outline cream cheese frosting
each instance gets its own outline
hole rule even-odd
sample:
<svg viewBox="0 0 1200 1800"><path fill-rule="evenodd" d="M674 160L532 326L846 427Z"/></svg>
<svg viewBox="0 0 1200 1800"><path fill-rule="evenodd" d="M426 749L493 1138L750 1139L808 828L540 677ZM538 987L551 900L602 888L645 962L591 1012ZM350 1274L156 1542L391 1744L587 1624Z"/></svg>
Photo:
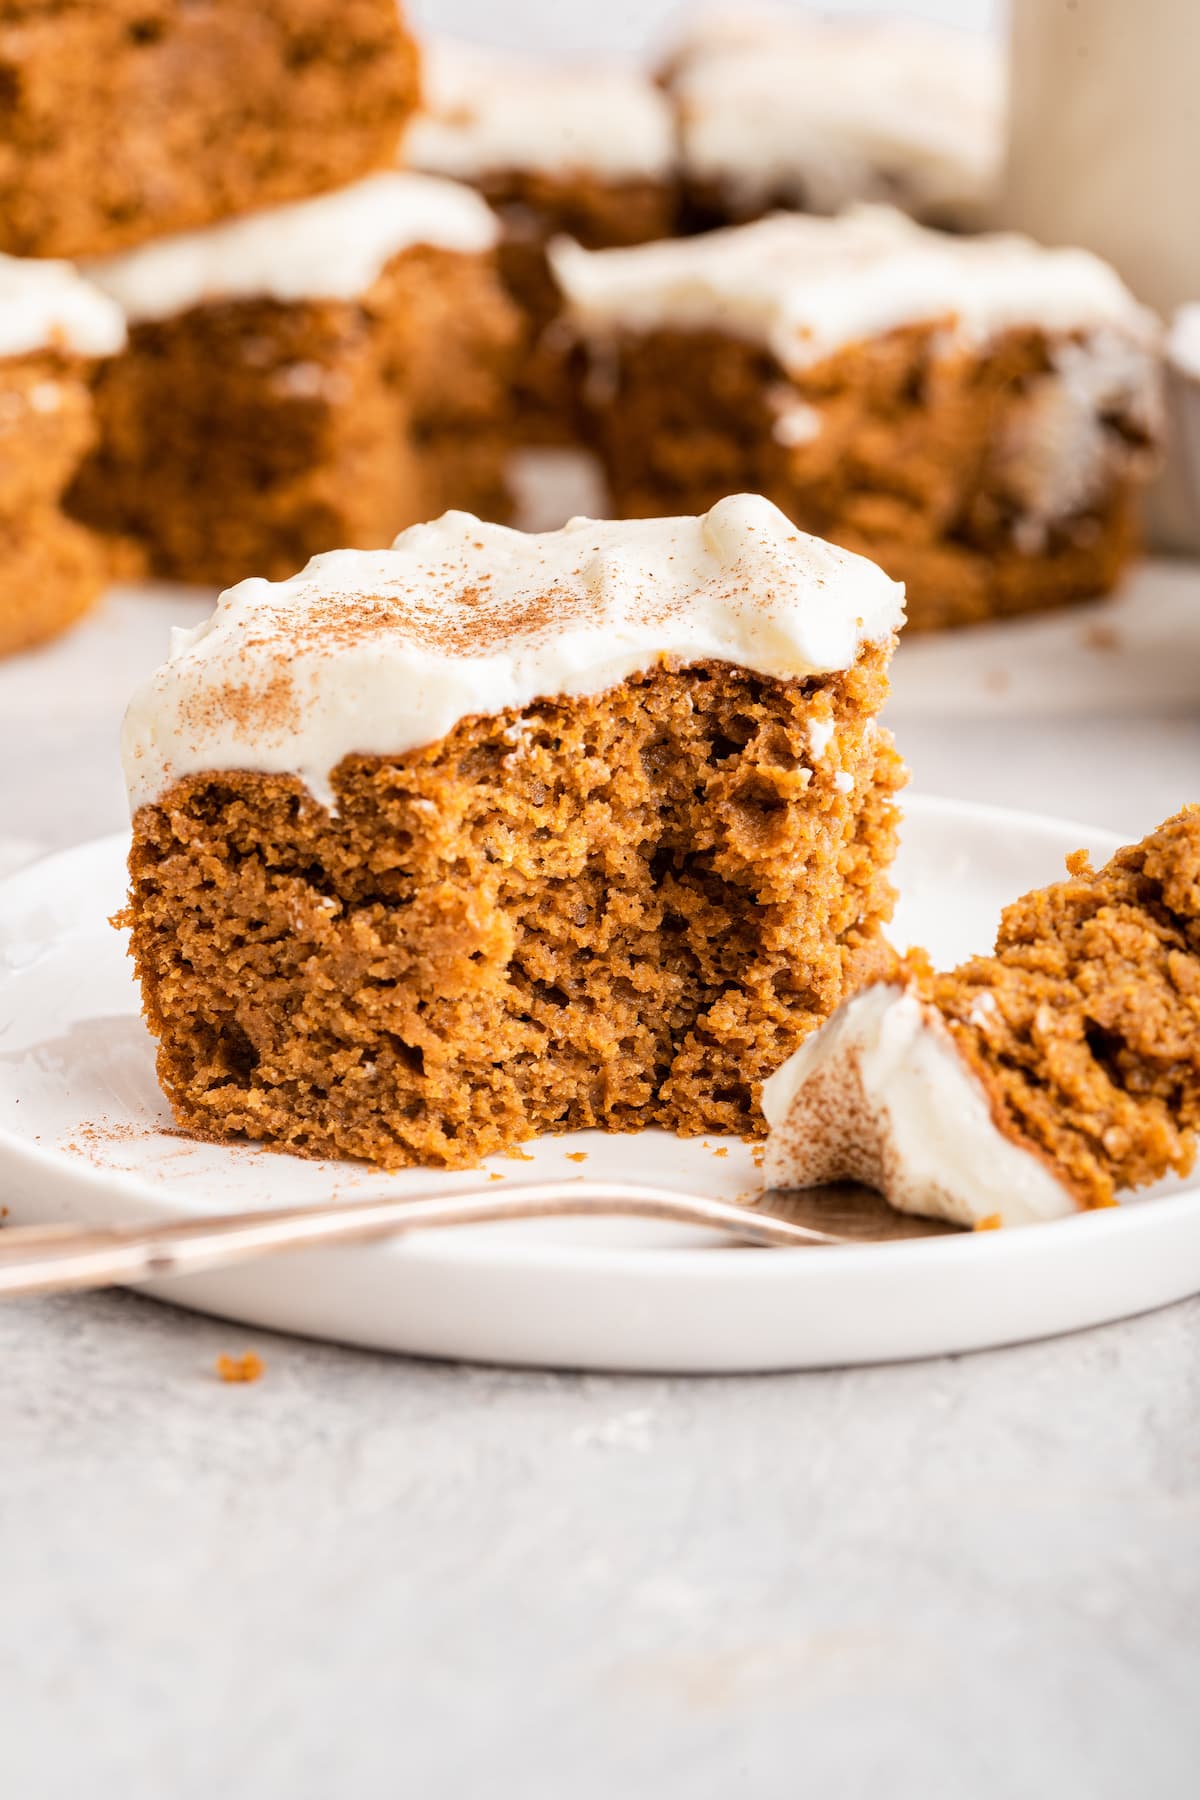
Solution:
<svg viewBox="0 0 1200 1800"><path fill-rule="evenodd" d="M125 718L123 758L132 809L156 799L186 774L236 770L296 775L321 804L332 805L331 773L347 754L396 755L442 738L462 718L522 707L542 697L593 695L666 660L677 667L715 659L785 680L850 669L866 644L887 641L903 621L903 589L870 561L802 533L761 496L726 497L703 516L618 522L576 518L561 530L530 535L456 512L402 533L390 550L327 552L288 581L247 580L223 594L206 624L175 634L169 660L136 695Z"/></svg>
<svg viewBox="0 0 1200 1800"><path fill-rule="evenodd" d="M445 39L426 45L424 60L424 106L404 137L403 154L410 166L465 180L511 171L534 171L558 175L585 174L608 180L666 180L675 161L674 125L668 102L647 76L631 66L543 61Z"/></svg>
<svg viewBox="0 0 1200 1800"><path fill-rule="evenodd" d="M877 982L852 997L763 1084L762 1107L770 1130L762 1170L766 1187L803 1188L839 1180L857 1180L876 1189L897 1209L971 1226L992 1218L1008 1225L1042 1222L1077 1212L1080 1202L1047 1161L999 1128L983 1084L964 1059L940 1014L907 986Z"/></svg>
<svg viewBox="0 0 1200 1800"><path fill-rule="evenodd" d="M877 19L832 21L779 14L740 14L734 19L717 18L695 30L674 61L671 85L680 110L681 159L686 176L724 191L736 204L749 208L789 198L816 212L836 212L852 201L902 196L907 209L956 222L978 222L997 183L1004 149L1004 72L999 47L984 37L917 21Z"/></svg>
<svg viewBox="0 0 1200 1800"><path fill-rule="evenodd" d="M943 322L954 340L982 343L1007 329L1029 326L1056 333L1116 330L1153 350L1159 339L1158 320L1136 302L1111 267L1086 250L1045 248L1015 234L958 237L923 228L892 208L860 205L833 219L781 213L749 225L637 247L589 252L568 239L553 244L551 258L574 326L587 338L657 329L714 330L765 344L787 371L798 372L843 346L907 325Z"/></svg>
<svg viewBox="0 0 1200 1800"><path fill-rule="evenodd" d="M125 340L125 322L121 311L108 296L82 277L69 262L0 256L0 356L18 356L57 346L85 357L104 357L121 351Z"/></svg>
<svg viewBox="0 0 1200 1800"><path fill-rule="evenodd" d="M86 265L87 276L118 304L131 324L170 317L209 302L263 297L289 303L313 299L353 299L368 290L391 258L410 246L427 244L472 255L489 251L498 239L498 224L487 205L470 188L430 176L385 171L318 197L244 215L206 228L156 240L131 251Z"/></svg>

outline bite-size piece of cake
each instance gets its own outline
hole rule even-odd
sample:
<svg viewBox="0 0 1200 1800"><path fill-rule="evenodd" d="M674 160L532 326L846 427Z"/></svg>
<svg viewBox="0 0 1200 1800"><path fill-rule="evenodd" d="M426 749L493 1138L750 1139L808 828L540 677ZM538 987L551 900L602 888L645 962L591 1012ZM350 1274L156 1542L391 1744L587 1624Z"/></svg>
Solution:
<svg viewBox="0 0 1200 1800"><path fill-rule="evenodd" d="M86 611L102 589L107 569L105 544L63 511L63 495L96 434L90 383L97 361L121 350L126 332L119 309L64 262L0 256L0 655L27 648L55 635Z"/></svg>
<svg viewBox="0 0 1200 1800"><path fill-rule="evenodd" d="M7 0L0 27L0 251L83 259L336 187L392 162L401 132L418 99L417 53L395 0L105 0Z"/></svg>
<svg viewBox="0 0 1200 1800"><path fill-rule="evenodd" d="M677 110L686 222L693 228L746 222L781 207L831 215L860 200L888 202L928 223L962 229L982 225L997 185L1004 152L1004 67L999 47L983 36L915 20L891 18L829 19L787 11L741 8L699 20L670 59L663 78Z"/></svg>
<svg viewBox="0 0 1200 1800"><path fill-rule="evenodd" d="M616 510L630 516L703 508L728 491L761 490L803 527L874 558L907 587L910 629L957 625L1092 596L1111 587L1133 552L1136 492L1152 465L1160 427L1159 327L1104 262L1082 250L1047 250L1017 236L956 237L922 228L892 209L862 206L834 219L782 213L754 224L663 244L594 253L566 243L553 253L573 324L589 348L593 364L588 396Z"/></svg>
<svg viewBox="0 0 1200 1800"><path fill-rule="evenodd" d="M802 535L764 499L737 495L702 517L619 523L577 519L560 531L528 535L456 513L404 533L389 552L325 554L289 582L246 581L223 596L211 621L180 640L127 714L123 752L134 820L128 924L163 1087L183 1128L203 1135L395 1165L467 1166L536 1134L585 1127L762 1133L758 1085L857 982L893 963L880 929L889 916L901 765L878 717L902 606L901 590L869 562Z"/></svg>
<svg viewBox="0 0 1200 1800"><path fill-rule="evenodd" d="M768 1187L801 1188L850 1178L879 1189L897 1208L966 1224L1038 1222L1113 1203L1119 1193L1192 1169L1200 1123L1200 806L1191 806L1095 872L1082 852L1068 860L1069 878L1017 900L1003 914L994 951L943 974L919 968L908 982L885 981L864 987L794 1053L763 1087L763 1106L770 1128L762 1174Z"/></svg>
<svg viewBox="0 0 1200 1800"><path fill-rule="evenodd" d="M412 167L472 184L495 209L503 225L499 266L524 319L524 344L517 372L518 419L526 442L557 442L574 438L576 418L567 367L570 339L560 322L561 298L545 254L550 240L563 233L591 248L636 244L664 237L674 228L676 201L674 129L670 106L648 75L630 65L566 59L543 59L436 38L424 51L422 108L405 136L401 154Z"/></svg>
<svg viewBox="0 0 1200 1800"><path fill-rule="evenodd" d="M313 554L334 547L384 546L404 526L454 504L496 517L507 514L508 384L517 338L517 318L495 270L496 222L480 197L457 183L388 171L319 198L249 215L89 265L90 277L122 306L129 322L128 352L103 369L96 391L101 437L71 496L81 519L140 541L153 574L219 586L254 568L269 576L289 576Z"/></svg>

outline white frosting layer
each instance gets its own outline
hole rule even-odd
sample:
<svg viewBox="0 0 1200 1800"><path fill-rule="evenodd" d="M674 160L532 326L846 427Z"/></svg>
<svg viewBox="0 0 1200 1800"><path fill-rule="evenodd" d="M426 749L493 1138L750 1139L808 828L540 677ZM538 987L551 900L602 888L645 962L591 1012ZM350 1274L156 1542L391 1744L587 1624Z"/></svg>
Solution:
<svg viewBox="0 0 1200 1800"><path fill-rule="evenodd" d="M402 154L410 166L468 181L516 169L562 175L583 173L609 180L666 180L675 161L674 127L669 103L648 77L633 67L564 61L541 61L442 39L427 46L424 57L424 107L405 136Z"/></svg>
<svg viewBox="0 0 1200 1800"><path fill-rule="evenodd" d="M289 303L312 299L353 299L369 289L393 255L421 243L475 255L489 250L498 239L498 225L489 208L469 188L428 176L397 173L378 174L319 197L237 217L206 228L161 239L86 267L89 277L119 304L130 323L171 317L205 303L232 299L269 298Z"/></svg>
<svg viewBox="0 0 1200 1800"><path fill-rule="evenodd" d="M784 15L742 15L697 29L677 59L671 85L680 105L682 161L686 175L724 190L736 206L747 208L790 199L812 211L836 212L852 201L896 198L919 215L960 222L978 220L997 182L1004 146L1004 75L999 48L989 40L923 23L896 19L833 21Z"/></svg>
<svg viewBox="0 0 1200 1800"><path fill-rule="evenodd" d="M329 552L289 581L248 580L222 595L210 621L173 642L170 659L134 699L126 718L122 751L133 810L191 772L233 770L296 774L322 803L331 804L330 774L348 753L395 755L442 738L461 718L522 707L541 697L595 694L665 659L684 665L715 659L785 679L851 668L864 644L887 640L903 621L903 589L867 560L805 535L760 496L725 498L702 517L619 522L576 519L559 531L528 535L457 512L402 533L391 550Z"/></svg>
<svg viewBox="0 0 1200 1800"><path fill-rule="evenodd" d="M656 329L715 330L766 344L786 369L797 371L840 347L898 327L943 321L958 339L983 342L1007 328L1032 326L1059 333L1112 329L1153 347L1159 337L1155 316L1139 306L1108 264L1083 249L1045 249L1016 234L962 238L920 227L892 208L863 206L834 219L782 213L746 226L632 248L590 252L565 239L551 247L554 268L576 327L589 337Z"/></svg>
<svg viewBox="0 0 1200 1800"><path fill-rule="evenodd" d="M84 278L68 262L19 258L0 254L0 356L18 356L56 345L88 358L113 355L125 345L125 324L120 308Z"/></svg>
<svg viewBox="0 0 1200 1800"><path fill-rule="evenodd" d="M900 984L875 983L848 1000L763 1086L762 1105L770 1129L762 1171L766 1187L803 1188L849 1178L877 1188L896 1209L970 1225L995 1217L1006 1225L1040 1222L1076 1212L1078 1201L1045 1161L999 1130L982 1084L963 1058L939 1013Z"/></svg>
<svg viewBox="0 0 1200 1800"><path fill-rule="evenodd" d="M1176 370L1194 379L1200 379L1200 303L1190 303L1179 308L1172 318L1167 343L1168 359Z"/></svg>

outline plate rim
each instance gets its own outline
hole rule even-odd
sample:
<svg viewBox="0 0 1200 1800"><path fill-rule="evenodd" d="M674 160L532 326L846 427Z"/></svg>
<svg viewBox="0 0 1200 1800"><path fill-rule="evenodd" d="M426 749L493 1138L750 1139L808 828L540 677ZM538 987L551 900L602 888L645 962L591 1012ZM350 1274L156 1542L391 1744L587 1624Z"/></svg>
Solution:
<svg viewBox="0 0 1200 1800"><path fill-rule="evenodd" d="M376 1254L451 1260L460 1266L517 1263L548 1271L578 1264L584 1256L593 1268L630 1279L652 1268L659 1274L668 1255L672 1272L687 1280L728 1279L736 1267L739 1281L804 1281L809 1260L746 1256L742 1248L730 1245L631 1246L544 1241L488 1233L486 1239L458 1232L421 1233L382 1240L369 1247ZM62 1148L40 1144L0 1121L0 1163L22 1164L31 1175L48 1177L91 1195L130 1200L158 1217L194 1217L194 1210L178 1201L170 1183L151 1187L145 1177L68 1158ZM965 1257L989 1256L993 1262L1027 1254L1033 1247L1025 1230L943 1235L823 1247L818 1263L838 1267L869 1252L873 1267L897 1258L902 1269L915 1262L956 1265ZM1060 839L1069 833L1094 850L1117 849L1124 839L1111 830L1022 809L917 792L905 796L901 832L909 813L940 819L963 817ZM1164 1209L1200 1212L1200 1183L1196 1188L1114 1207L1087 1211L1039 1225L1034 1240L1049 1254L1067 1229L1077 1244L1136 1229L1131 1220L1150 1221ZM36 889L61 863L126 854L129 832L115 832L49 853L0 881L0 920L26 887ZM472 1185L474 1171L461 1171L463 1189ZM370 1165L345 1162L346 1170L370 1170Z"/></svg>

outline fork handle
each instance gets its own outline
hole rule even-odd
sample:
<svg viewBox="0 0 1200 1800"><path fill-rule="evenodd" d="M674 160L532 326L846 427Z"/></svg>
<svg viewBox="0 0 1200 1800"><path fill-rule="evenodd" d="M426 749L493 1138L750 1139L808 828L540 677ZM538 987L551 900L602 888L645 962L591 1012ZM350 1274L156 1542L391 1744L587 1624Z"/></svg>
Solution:
<svg viewBox="0 0 1200 1800"><path fill-rule="evenodd" d="M284 1251L361 1242L415 1231L529 1218L619 1216L667 1221L709 1228L757 1246L788 1247L842 1244L848 1239L776 1218L740 1205L655 1187L574 1179L487 1190L468 1190L448 1196L422 1199L391 1197L235 1214L154 1225L15 1227L0 1232L0 1298L133 1284L244 1263Z"/></svg>

